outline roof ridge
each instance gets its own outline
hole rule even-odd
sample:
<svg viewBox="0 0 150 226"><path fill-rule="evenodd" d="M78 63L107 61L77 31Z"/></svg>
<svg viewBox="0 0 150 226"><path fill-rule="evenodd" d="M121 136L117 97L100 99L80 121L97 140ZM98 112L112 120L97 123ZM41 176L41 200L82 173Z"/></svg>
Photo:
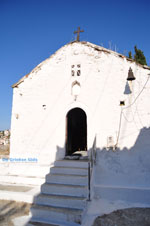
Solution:
<svg viewBox="0 0 150 226"><path fill-rule="evenodd" d="M85 41L73 41L71 42L70 42L66 44L57 50L54 52L56 53L54 53L44 60L34 68L33 69L33 70L21 78L19 81L12 85L12 88L18 87L19 84L23 82L24 82L24 81L28 76L29 78L29 75L38 69L40 69L43 62L44 62L53 56L61 49L67 46L71 45L75 43L86 45L87 47L91 47L95 49L93 50L99 51L106 52L104 53L112 54L119 57L124 58L128 61L130 61L137 64L139 66L145 69L146 69L150 70L150 67L146 65L142 65L138 63L133 59L131 59L124 55L115 51L111 50L93 43Z"/></svg>

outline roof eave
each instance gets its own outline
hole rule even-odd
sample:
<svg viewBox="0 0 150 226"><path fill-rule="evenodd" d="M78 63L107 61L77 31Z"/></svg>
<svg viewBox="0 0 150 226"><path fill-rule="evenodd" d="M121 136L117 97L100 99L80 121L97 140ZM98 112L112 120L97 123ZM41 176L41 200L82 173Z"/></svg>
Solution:
<svg viewBox="0 0 150 226"><path fill-rule="evenodd" d="M13 88L17 88L20 83L24 82L25 78L26 78L30 75L28 74L24 76L19 80L19 81L11 86Z"/></svg>

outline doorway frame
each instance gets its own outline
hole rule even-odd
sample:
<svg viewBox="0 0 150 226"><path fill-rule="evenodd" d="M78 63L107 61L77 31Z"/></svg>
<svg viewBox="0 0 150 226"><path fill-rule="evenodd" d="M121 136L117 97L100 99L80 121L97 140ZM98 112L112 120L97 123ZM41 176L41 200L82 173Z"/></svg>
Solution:
<svg viewBox="0 0 150 226"><path fill-rule="evenodd" d="M76 107L71 108L67 111L66 116L65 125L66 123L65 128L65 156L67 155L71 155L67 152L69 152L67 145L68 147L68 116L69 112L73 111L75 109L80 109L82 113L83 112L84 113L86 118L85 117L86 126L85 124L86 128L86 147L85 147L87 152L88 148L88 130L87 117L88 119L86 111L82 108L78 106L74 106ZM74 153L73 151L72 154Z"/></svg>

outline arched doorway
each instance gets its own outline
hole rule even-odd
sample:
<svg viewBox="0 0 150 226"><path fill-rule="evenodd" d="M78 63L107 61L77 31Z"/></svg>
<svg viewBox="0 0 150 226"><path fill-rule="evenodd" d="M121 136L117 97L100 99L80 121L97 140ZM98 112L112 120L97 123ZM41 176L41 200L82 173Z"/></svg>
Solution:
<svg viewBox="0 0 150 226"><path fill-rule="evenodd" d="M70 110L67 115L66 118L66 125L67 123L66 130L66 155L70 155L77 151L82 150L87 150L87 117L85 112L80 108L75 108L71 110Z"/></svg>

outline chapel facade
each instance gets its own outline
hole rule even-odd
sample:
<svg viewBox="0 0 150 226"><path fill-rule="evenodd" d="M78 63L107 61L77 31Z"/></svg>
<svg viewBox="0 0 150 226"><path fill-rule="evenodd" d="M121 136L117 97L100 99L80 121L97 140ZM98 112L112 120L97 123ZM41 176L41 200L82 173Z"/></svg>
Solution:
<svg viewBox="0 0 150 226"><path fill-rule="evenodd" d="M97 147L101 149L106 148L129 148L133 146L141 128L148 126L148 115L142 113L146 107L146 112L150 112L147 96L149 91L147 86L142 94L142 98L138 98L136 104L132 104L148 78L149 68L146 66L142 66L120 54L88 42L80 42L76 41L66 45L58 50L57 52L41 63L28 74L15 84L13 86L13 101L11 131L12 131L11 144L11 149L10 153L12 156L26 158L36 158L39 163L50 163L58 159L62 159L67 155L72 155L74 152L82 150L87 151L92 147L95 136L97 136ZM134 76L134 80L128 80L129 72ZM132 121L130 124L126 121ZM119 125L120 121L121 116L121 125ZM142 124L140 119L142 116Z"/></svg>
<svg viewBox="0 0 150 226"><path fill-rule="evenodd" d="M12 109L11 134L10 159L14 159L14 162L10 162L6 173L5 181L11 183L21 183L27 185L39 185L40 189L39 194L34 196L32 213L32 217L31 221L45 222L58 225L62 225L62 221L81 223L86 206L86 215L91 207L87 204L87 200L91 202L91 206L100 206L104 203L112 205L112 203L130 203L130 206L139 207L145 205L150 205L150 154L149 150L150 142L149 136L150 132L150 106L149 102L150 90L150 68L145 65L139 65L135 61L115 52L93 44L88 42L81 42L78 40L64 46L46 60L41 63L28 74L13 85L13 104ZM77 158L76 160L72 160L72 156L77 156L81 153L86 153L86 159ZM95 207L93 214L98 214Z"/></svg>

